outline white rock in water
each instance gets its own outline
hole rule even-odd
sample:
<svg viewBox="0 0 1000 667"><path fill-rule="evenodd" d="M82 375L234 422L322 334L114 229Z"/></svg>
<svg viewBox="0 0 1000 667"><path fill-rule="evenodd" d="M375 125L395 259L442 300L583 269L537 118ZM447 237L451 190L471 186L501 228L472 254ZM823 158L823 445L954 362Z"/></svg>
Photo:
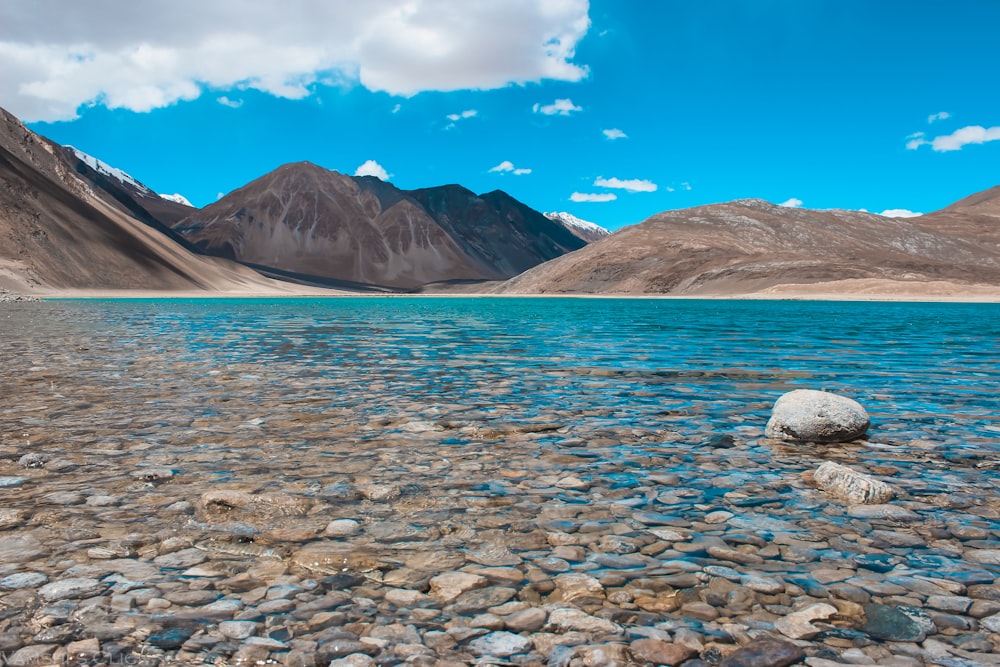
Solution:
<svg viewBox="0 0 1000 667"><path fill-rule="evenodd" d="M781 396L774 404L771 417L766 426L766 436L773 439L790 441L831 443L854 440L864 435L870 424L870 419L864 408L854 400L828 392L812 390L794 390Z"/></svg>
<svg viewBox="0 0 1000 667"><path fill-rule="evenodd" d="M881 504L890 500L895 494L891 486L868 475L831 461L826 461L814 472L814 479L818 486L826 492L855 504Z"/></svg>

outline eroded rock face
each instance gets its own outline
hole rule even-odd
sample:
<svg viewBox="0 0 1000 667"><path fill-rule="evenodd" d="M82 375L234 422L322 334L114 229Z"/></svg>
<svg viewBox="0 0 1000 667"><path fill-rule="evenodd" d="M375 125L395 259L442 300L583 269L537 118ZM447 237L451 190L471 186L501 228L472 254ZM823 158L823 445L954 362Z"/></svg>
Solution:
<svg viewBox="0 0 1000 667"><path fill-rule="evenodd" d="M855 504L880 504L888 502L895 494L893 488L889 485L868 475L831 461L826 461L814 473L813 478L817 485L826 492Z"/></svg>
<svg viewBox="0 0 1000 667"><path fill-rule="evenodd" d="M865 434L870 424L869 415L857 401L832 393L813 390L794 390L783 395L775 403L765 432L768 438L787 441L831 443L852 441Z"/></svg>

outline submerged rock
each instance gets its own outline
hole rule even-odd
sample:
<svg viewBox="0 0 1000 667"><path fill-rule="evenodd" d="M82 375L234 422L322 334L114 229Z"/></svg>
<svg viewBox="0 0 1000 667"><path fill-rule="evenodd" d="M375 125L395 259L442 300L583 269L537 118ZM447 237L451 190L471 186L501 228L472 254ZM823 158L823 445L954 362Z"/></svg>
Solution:
<svg viewBox="0 0 1000 667"><path fill-rule="evenodd" d="M798 646L790 642L767 636L762 636L753 640L736 651L722 661L721 667L785 667L801 661L805 656L805 652Z"/></svg>
<svg viewBox="0 0 1000 667"><path fill-rule="evenodd" d="M895 494L891 486L868 475L831 461L826 461L814 473L813 478L817 485L826 492L855 504L880 504L889 501Z"/></svg>
<svg viewBox="0 0 1000 667"><path fill-rule="evenodd" d="M828 392L812 390L795 390L782 395L775 403L765 431L768 438L787 441L831 443L851 441L864 435L870 424L870 419L864 408L854 400Z"/></svg>

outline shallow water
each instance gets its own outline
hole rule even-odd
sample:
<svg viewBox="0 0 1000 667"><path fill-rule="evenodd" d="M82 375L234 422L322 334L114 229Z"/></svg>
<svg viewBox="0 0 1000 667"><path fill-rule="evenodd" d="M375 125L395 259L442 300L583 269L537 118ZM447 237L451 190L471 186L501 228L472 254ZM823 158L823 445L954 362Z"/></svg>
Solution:
<svg viewBox="0 0 1000 667"><path fill-rule="evenodd" d="M704 571L705 553L689 545L705 537L752 533L768 544L781 535L823 542L816 562L766 555L752 570L790 579L878 548L861 539L873 526L802 482L801 473L828 459L855 465L905 489L905 499L926 524L978 526L976 549L997 540L996 452L1000 449L1000 305L582 299L341 298L336 299L72 301L4 305L0 313L0 497L6 510L22 513L0 537L31 533L40 552L29 560L0 552L0 576L39 571L51 580L90 575L129 595L119 580L140 563L157 600L178 581L190 582L186 567L155 565L175 547L194 546L229 577L273 559L307 596L345 584L321 580L343 570L362 576L347 586L361 602L348 613L377 625L400 610L383 597L393 587L426 592L429 576L483 566L515 570L489 574L490 582L530 606L552 602L551 585L539 573L558 545L581 546L585 554L565 567L601 578L608 592L636 579ZM794 387L824 389L855 397L873 416L868 441L836 447L789 447L762 438L772 401ZM980 583L991 577L994 565L964 562L962 538L953 543L886 551L903 570L928 570L921 558L933 556L937 572L968 569ZM421 604L436 624L498 606ZM211 503L204 495L219 489L273 495L244 506ZM309 569L303 544L362 560ZM343 518L357 520L360 530L347 537L323 536L329 521ZM602 606L636 610L633 592L606 600ZM266 628L295 623L286 610L267 617ZM206 577L222 600L234 594L216 578ZM704 519L718 509L735 515L719 524ZM132 613L142 617L146 598L139 596ZM614 560L635 553L636 563Z"/></svg>

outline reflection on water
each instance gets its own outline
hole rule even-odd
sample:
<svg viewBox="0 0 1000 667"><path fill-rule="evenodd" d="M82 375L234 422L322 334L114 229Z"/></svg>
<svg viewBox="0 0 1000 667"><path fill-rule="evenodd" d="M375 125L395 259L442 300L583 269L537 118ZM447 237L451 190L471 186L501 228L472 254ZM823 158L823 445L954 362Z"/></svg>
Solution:
<svg viewBox="0 0 1000 667"><path fill-rule="evenodd" d="M801 473L830 457L874 472L906 489L906 500L933 522L995 527L986 507L996 498L993 460L1000 444L999 305L558 299L345 299L49 302L5 305L0 312L0 484L8 530L38 541L37 554L22 559L0 549L0 576L37 571L49 578L92 576L109 583L138 572L160 600L187 568L207 560L230 577L265 562L312 584L315 598L335 588L356 591L348 618L375 620L384 610L366 607L397 588L427 593L429 578L447 571L491 569L484 605L429 598L428 619L467 616L516 600L536 606L569 596L552 582L559 572L589 572L605 586L599 606L670 613L673 609L634 602L647 590L628 581L704 571L706 553L683 544L719 537L750 551L783 535L819 540L824 559L852 558L869 546L840 541L840 532L867 529L802 482ZM826 389L857 398L873 416L868 443L814 450L778 445L762 439L770 406L781 393L799 387ZM745 564L791 582L819 563L775 548L766 565L748 556ZM889 554L903 567L926 568L916 544ZM933 569L964 568L959 547ZM679 590L708 579L670 579ZM719 510L733 516L706 523L705 516ZM215 578L219 598L234 594ZM140 595L133 603L140 614L149 602Z"/></svg>

